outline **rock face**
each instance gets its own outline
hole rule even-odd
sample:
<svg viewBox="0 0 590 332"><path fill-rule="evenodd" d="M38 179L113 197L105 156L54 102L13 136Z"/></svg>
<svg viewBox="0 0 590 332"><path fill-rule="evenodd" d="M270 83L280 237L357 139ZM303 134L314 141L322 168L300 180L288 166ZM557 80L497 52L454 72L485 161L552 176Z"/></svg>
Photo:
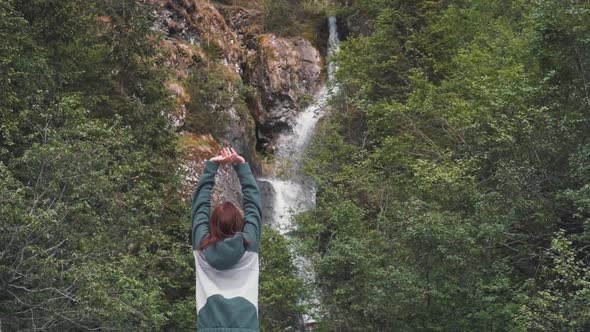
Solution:
<svg viewBox="0 0 590 332"><path fill-rule="evenodd" d="M271 152L274 141L280 132L291 129L295 115L305 107L307 102L318 90L321 84L322 76L323 59L319 51L308 41L301 37L286 38L277 36L271 33L263 33L262 24L263 13L256 9L231 6L221 8L228 26L235 31L242 46L245 51L246 61L242 65L244 69L242 77L246 83L256 88L256 95L250 97L247 101L257 128L257 140L259 148L270 148Z"/></svg>
<svg viewBox="0 0 590 332"><path fill-rule="evenodd" d="M262 210L263 224L272 224L272 220L274 220L274 202L275 192L271 183L267 181L262 180L258 180L257 183L259 187L261 194L261 204Z"/></svg>
<svg viewBox="0 0 590 332"><path fill-rule="evenodd" d="M259 10L251 8L235 7L227 7L225 8L221 8L221 13L227 18L226 21L230 29L236 32L240 44L247 50L257 50L257 36L263 34L262 24L263 16L263 12Z"/></svg>
<svg viewBox="0 0 590 332"><path fill-rule="evenodd" d="M172 95L176 96L177 108L170 121L181 134L199 137L205 133L186 133L185 120L190 115L186 105L193 99L187 91L191 91L187 78L198 68L214 68L215 74L228 82L223 89L231 95L231 105L222 110L228 120L215 143L200 139L197 144L208 144L210 151L205 149L197 154L191 154L191 160L187 161L188 169L198 171L203 160L210 157L224 143L230 144L250 162L255 173L261 173L261 165L257 162L256 147L272 149L274 141L280 132L291 129L295 115L304 107L311 96L317 92L321 84L323 59L319 51L308 41L300 37L286 38L263 32L262 23L263 13L255 2L247 6L224 5L203 0L144 0L156 6L154 14L154 28L166 35L160 45L162 65L171 69L172 76L164 83ZM230 200L239 200L237 178L228 175L224 192L232 192ZM192 183L196 184L197 178L193 177Z"/></svg>
<svg viewBox="0 0 590 332"><path fill-rule="evenodd" d="M251 61L246 73L252 74L248 78L252 85L258 88L259 93L251 103L254 117L258 126L259 139L271 143L281 131L291 130L295 116L305 105L306 101L318 91L321 83L321 57L319 51L312 46L310 42L300 37L290 38L277 37L273 34L263 34L258 36L258 46L257 51L249 54Z"/></svg>
<svg viewBox="0 0 590 332"><path fill-rule="evenodd" d="M240 63L244 61L244 52L238 40L236 33L228 27L223 16L219 12L210 2L199 0L163 0L159 1L163 6L159 16L164 19L163 25L168 29L168 34L174 38L180 39L192 45L195 45L208 52L210 60L221 60L225 64L234 68L236 72L241 73Z"/></svg>

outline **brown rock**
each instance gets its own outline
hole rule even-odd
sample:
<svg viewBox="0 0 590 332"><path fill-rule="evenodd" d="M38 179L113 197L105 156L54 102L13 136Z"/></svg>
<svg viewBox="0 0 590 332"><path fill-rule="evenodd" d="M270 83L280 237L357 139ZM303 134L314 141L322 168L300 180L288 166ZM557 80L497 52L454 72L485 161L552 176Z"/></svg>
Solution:
<svg viewBox="0 0 590 332"><path fill-rule="evenodd" d="M318 92L321 81L321 56L318 50L312 46L310 42L301 37L283 38L270 33L258 36L258 52L248 54L248 61L250 73L250 82L258 87L259 93L255 101L251 101L253 114L260 130L259 134L271 142L280 131L289 130L292 126L295 115L301 110L302 106L300 99L301 95L312 95Z"/></svg>
<svg viewBox="0 0 590 332"><path fill-rule="evenodd" d="M308 41L301 37L285 38L263 33L262 22L263 13L255 6L241 6L216 4L203 0L144 0L160 6L154 27L166 35L160 46L162 51L160 65L170 68L173 74L166 86L177 99L176 113L171 118L171 122L181 132L187 111L186 104L191 99L181 84L197 66L206 66L226 78L227 84L222 88L233 94L236 103L224 110L228 117L227 131L221 134L226 142L231 144L252 163L255 172L262 170L256 161L256 143L267 142L270 149L273 145L273 141L278 133L291 128L294 118L303 106L303 95L314 95L320 86L322 61L319 51ZM255 87L255 92L246 98L247 108L237 104L240 80ZM211 152L205 146L196 150L202 154Z"/></svg>

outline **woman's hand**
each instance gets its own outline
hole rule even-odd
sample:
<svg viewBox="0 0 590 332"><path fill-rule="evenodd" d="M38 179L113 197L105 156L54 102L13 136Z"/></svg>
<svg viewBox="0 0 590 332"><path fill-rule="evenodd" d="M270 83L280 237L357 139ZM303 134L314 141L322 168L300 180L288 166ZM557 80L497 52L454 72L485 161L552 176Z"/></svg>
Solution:
<svg viewBox="0 0 590 332"><path fill-rule="evenodd" d="M232 156L231 162L235 164L240 164L245 163L245 159L243 157L236 153L236 151L232 148L230 146L230 153L231 151L233 158Z"/></svg>
<svg viewBox="0 0 590 332"><path fill-rule="evenodd" d="M240 164L245 162L245 159L236 153L234 149L230 147L223 147L221 151L221 155L216 156L208 160L221 164L230 163L236 163Z"/></svg>
<svg viewBox="0 0 590 332"><path fill-rule="evenodd" d="M208 160L221 164L223 164L231 162L237 154L234 154L231 152L229 147L223 147L220 155L213 157Z"/></svg>

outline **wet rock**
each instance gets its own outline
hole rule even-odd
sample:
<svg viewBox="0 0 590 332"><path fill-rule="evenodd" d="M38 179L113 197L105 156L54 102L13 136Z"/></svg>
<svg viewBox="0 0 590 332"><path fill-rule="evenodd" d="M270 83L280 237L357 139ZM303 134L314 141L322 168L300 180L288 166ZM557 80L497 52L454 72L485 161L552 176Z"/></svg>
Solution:
<svg viewBox="0 0 590 332"><path fill-rule="evenodd" d="M257 51L248 53L248 78L252 85L256 86L259 92L254 100L250 101L254 118L258 126L260 137L272 142L279 133L292 129L294 119L297 113L302 110L306 96L314 95L318 90L321 84L321 56L318 50L308 41L301 37L283 38L270 33L258 36L258 44Z"/></svg>
<svg viewBox="0 0 590 332"><path fill-rule="evenodd" d="M271 183L267 181L263 180L257 180L257 182L261 195L262 210L263 224L267 224L270 225L274 219L274 202L275 192L273 187Z"/></svg>

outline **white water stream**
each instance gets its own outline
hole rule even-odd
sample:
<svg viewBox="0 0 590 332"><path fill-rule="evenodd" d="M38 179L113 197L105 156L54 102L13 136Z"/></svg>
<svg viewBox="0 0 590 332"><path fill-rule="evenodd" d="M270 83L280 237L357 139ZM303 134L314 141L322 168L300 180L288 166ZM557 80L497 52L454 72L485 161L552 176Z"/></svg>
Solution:
<svg viewBox="0 0 590 332"><path fill-rule="evenodd" d="M324 113L327 102L331 95L337 93L338 87L334 80L335 64L329 58L339 50L339 41L337 33L336 20L334 16L329 16L328 67L328 79L315 96L312 104L297 116L293 130L280 136L277 142L275 173L270 177L258 179L267 182L272 188L272 209L271 225L286 237L293 228L291 219L292 215L305 211L313 207L315 203L316 189L311 180L301 173L301 167L305 149L314 133L314 129L319 119ZM301 275L308 283L313 280L313 275L309 269L309 263L302 257L296 257L296 263ZM303 317L305 324L313 323L316 310L312 310ZM320 305L317 297L309 300L312 308Z"/></svg>
<svg viewBox="0 0 590 332"><path fill-rule="evenodd" d="M260 181L266 181L272 185L273 191L273 204L272 208L273 214L271 225L285 235L291 230L291 215L312 208L315 202L315 188L312 182L301 173L301 168L304 152L313 134L317 122L324 113L327 101L332 94L337 93L338 87L334 82L333 76L336 69L335 65L330 59L331 55L339 50L339 42L336 27L336 18L330 15L329 19L328 70L328 77L327 81L314 96L314 101L302 112L298 114L292 132L282 134L277 141L275 172L271 177L259 178Z"/></svg>

